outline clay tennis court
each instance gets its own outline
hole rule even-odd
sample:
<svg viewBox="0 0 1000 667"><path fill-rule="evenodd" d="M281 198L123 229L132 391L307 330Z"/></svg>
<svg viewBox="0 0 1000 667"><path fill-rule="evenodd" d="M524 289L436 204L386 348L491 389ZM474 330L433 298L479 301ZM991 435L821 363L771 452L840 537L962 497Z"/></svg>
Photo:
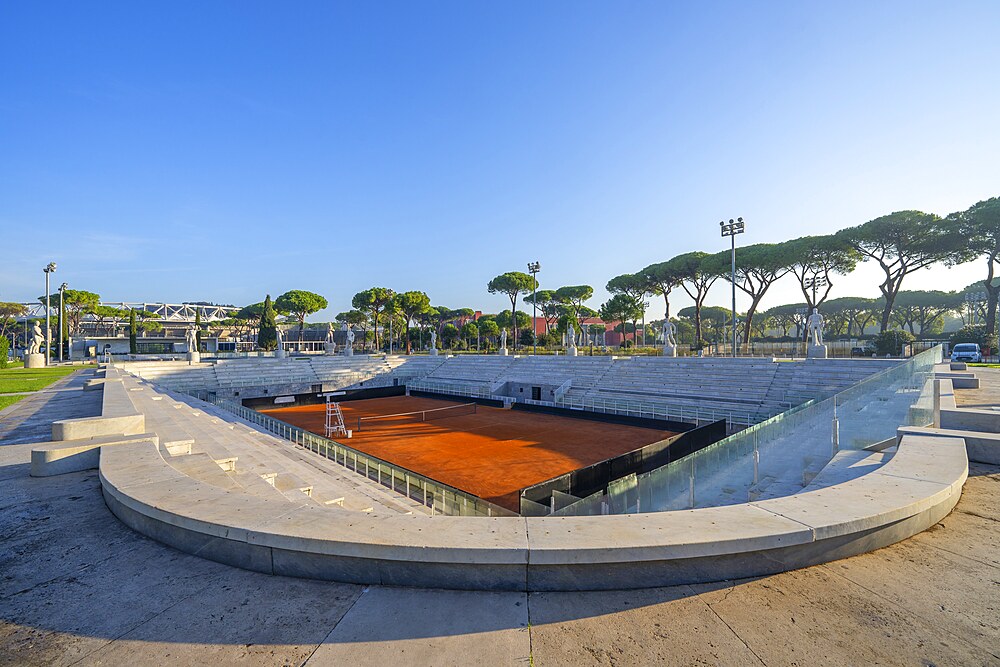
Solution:
<svg viewBox="0 0 1000 667"><path fill-rule="evenodd" d="M449 416L430 420L392 419L365 422L350 440L337 439L354 448L515 511L519 511L519 491L523 488L673 436L674 432L478 405L474 414L463 408ZM412 396L401 396L341 402L346 428L356 430L359 417L371 417L461 405L460 402ZM325 404L263 410L260 412L320 435L324 434Z"/></svg>

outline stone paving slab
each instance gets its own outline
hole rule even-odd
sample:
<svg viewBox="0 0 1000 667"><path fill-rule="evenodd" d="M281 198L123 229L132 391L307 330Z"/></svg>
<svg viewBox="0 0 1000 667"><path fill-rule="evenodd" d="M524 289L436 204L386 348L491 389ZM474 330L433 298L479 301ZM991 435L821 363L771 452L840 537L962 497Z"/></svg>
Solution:
<svg viewBox="0 0 1000 667"><path fill-rule="evenodd" d="M524 665L529 663L530 645L527 596L522 593L497 593L374 587L365 590L347 616L342 620L305 664L311 667L327 665L479 665L483 666Z"/></svg>
<svg viewBox="0 0 1000 667"><path fill-rule="evenodd" d="M1000 368L995 368L971 366L967 370L973 373L980 381L980 388L968 389L960 389L955 392L955 401L960 408L983 408L988 409L998 404L998 396L1000 396Z"/></svg>
<svg viewBox="0 0 1000 667"><path fill-rule="evenodd" d="M0 442L7 444L46 441L51 440L52 422L58 419L67 419L92 417L100 414L102 402L101 392L66 391L36 392L0 412ZM81 389L86 381L93 378L93 370L85 369L65 377L50 385L49 389Z"/></svg>
<svg viewBox="0 0 1000 667"><path fill-rule="evenodd" d="M530 595L532 655L536 665L702 665L751 666L763 664L754 653L689 586L679 586L659 589L577 593L534 593Z"/></svg>
<svg viewBox="0 0 1000 667"><path fill-rule="evenodd" d="M362 591L356 586L259 575L245 578L218 577L200 594L192 595L84 658L79 665L117 665L138 664L135 656L141 656L144 664L187 664L236 665L255 664L298 665L311 655L356 601Z"/></svg>
<svg viewBox="0 0 1000 667"><path fill-rule="evenodd" d="M861 557L827 564L821 567L864 589L894 608L904 610L909 618L915 617L935 630L935 636L949 635L959 639L961 643L980 648L986 653L1000 649L1000 586L996 581L1000 570L965 556L940 550L931 558L926 558L927 547L919 539L901 542L893 549L881 549ZM917 581L922 582L918 587L911 584Z"/></svg>
<svg viewBox="0 0 1000 667"><path fill-rule="evenodd" d="M895 604L880 595L835 574L821 566L750 582L741 582L729 588L713 586L694 586L704 599L761 658L767 664L790 665L979 665L994 664L1000 657L944 630L931 620L923 619L908 607ZM909 579L904 594L919 583Z"/></svg>

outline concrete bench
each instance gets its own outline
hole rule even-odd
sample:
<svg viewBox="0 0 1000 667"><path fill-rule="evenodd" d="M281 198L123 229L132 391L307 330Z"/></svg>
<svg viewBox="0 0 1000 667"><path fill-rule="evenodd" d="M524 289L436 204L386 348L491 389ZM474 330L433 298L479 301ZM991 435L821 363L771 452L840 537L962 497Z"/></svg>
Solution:
<svg viewBox="0 0 1000 667"><path fill-rule="evenodd" d="M155 432L129 436L119 435L38 443L32 446L30 476L35 477L45 477L98 468L101 447L137 443L152 443L155 447L159 440Z"/></svg>
<svg viewBox="0 0 1000 667"><path fill-rule="evenodd" d="M940 428L950 430L996 433L1000 432L1000 410L977 408L962 408L957 405L954 393L954 379L941 379Z"/></svg>
<svg viewBox="0 0 1000 667"><path fill-rule="evenodd" d="M908 426L897 429L897 442L907 435L934 435L962 439L965 443L969 461L995 465L1000 465L1000 433L968 430L946 429L936 429L929 427Z"/></svg>
<svg viewBox="0 0 1000 667"><path fill-rule="evenodd" d="M972 372L936 372L935 377L939 379L950 379L954 387L958 389L976 389L980 388L980 382L977 376Z"/></svg>
<svg viewBox="0 0 1000 667"><path fill-rule="evenodd" d="M79 440L108 435L132 435L145 433L145 420L143 414L135 409L128 392L115 370L109 370L108 375L99 387L103 392L101 416L61 420L52 423L52 441Z"/></svg>

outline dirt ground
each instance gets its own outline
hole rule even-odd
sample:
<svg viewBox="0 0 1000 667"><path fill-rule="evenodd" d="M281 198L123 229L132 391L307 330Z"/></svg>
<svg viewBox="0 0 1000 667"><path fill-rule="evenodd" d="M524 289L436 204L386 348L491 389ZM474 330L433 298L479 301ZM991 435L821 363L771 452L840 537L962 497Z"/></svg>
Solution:
<svg viewBox="0 0 1000 667"><path fill-rule="evenodd" d="M388 420L364 423L347 445L518 512L520 489L667 438L674 432L497 408L479 405L475 414L464 413L430 421ZM457 402L430 398L402 396L342 402L341 406L348 429L357 429L357 418L437 408L461 404ZM318 434L324 435L325 404L263 410L266 414Z"/></svg>

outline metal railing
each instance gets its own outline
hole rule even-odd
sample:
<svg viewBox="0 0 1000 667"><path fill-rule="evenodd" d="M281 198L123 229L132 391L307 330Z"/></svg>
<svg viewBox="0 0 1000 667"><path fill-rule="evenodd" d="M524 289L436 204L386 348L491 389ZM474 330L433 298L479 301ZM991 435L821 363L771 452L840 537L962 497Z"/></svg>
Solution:
<svg viewBox="0 0 1000 667"><path fill-rule="evenodd" d="M573 384L573 378L569 378L560 385L554 392L554 400L557 402L562 400L565 396L568 391L572 388Z"/></svg>
<svg viewBox="0 0 1000 667"><path fill-rule="evenodd" d="M668 420L681 421L712 422L724 419L730 430L738 426L749 426L757 421L755 411L727 409L700 406L680 405L663 402L656 403L588 397L564 398L555 402L555 406L612 414Z"/></svg>
<svg viewBox="0 0 1000 667"><path fill-rule="evenodd" d="M362 476L431 509L431 513L458 516L517 516L516 513L460 490L381 459L364 453L327 438L255 411L231 400L219 398L208 392L193 392L193 396L217 406L269 432L292 442L324 457Z"/></svg>
<svg viewBox="0 0 1000 667"><path fill-rule="evenodd" d="M493 395L489 386L483 385L481 386L427 381L422 381L412 382L405 384L408 390L447 394L457 396L502 400L503 397Z"/></svg>
<svg viewBox="0 0 1000 667"><path fill-rule="evenodd" d="M610 414L666 420L685 421L693 421L703 423L726 420L728 430L751 425L757 421L758 412L749 409L743 410L632 401L589 397L562 399L551 401L534 400L521 397L509 397L492 393L490 388L485 386L465 385L440 382L420 381L406 384L408 390L429 392L457 396L517 402L528 404L559 407Z"/></svg>

